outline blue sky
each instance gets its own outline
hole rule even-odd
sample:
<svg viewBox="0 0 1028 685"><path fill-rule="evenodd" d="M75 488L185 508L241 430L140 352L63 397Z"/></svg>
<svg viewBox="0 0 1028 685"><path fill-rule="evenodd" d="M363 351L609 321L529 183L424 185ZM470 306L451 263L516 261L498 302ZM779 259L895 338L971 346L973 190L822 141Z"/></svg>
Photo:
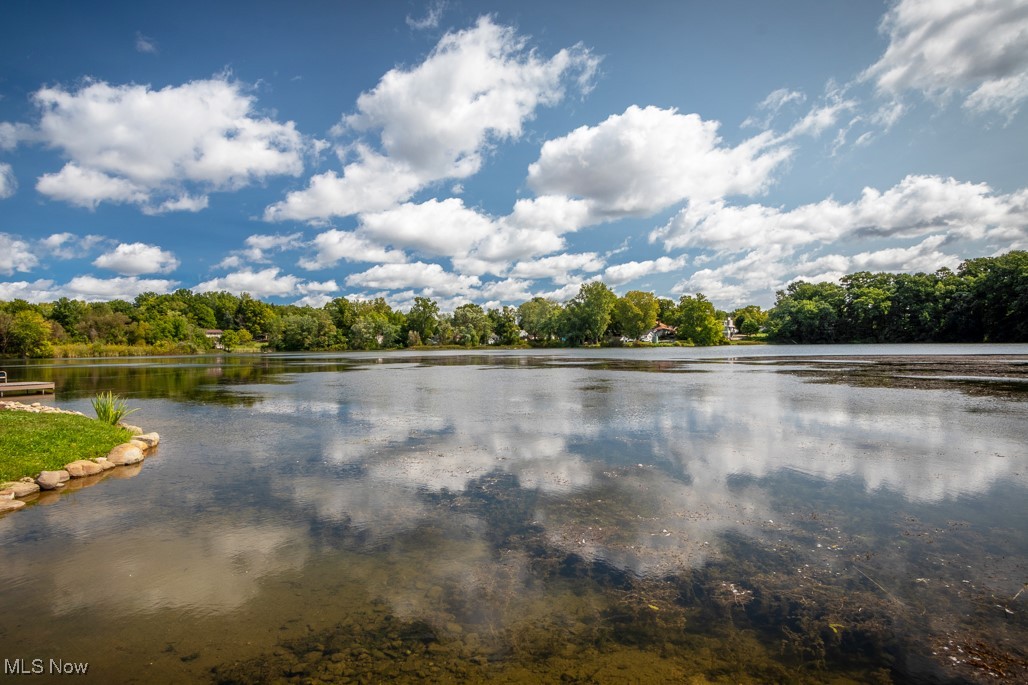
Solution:
<svg viewBox="0 0 1028 685"><path fill-rule="evenodd" d="M445 310L463 303L518 304L537 294L566 301L588 280L601 279L620 293L639 288L667 297L702 292L721 307L773 303L774 292L795 279L830 280L858 270L931 271L969 258L1028 248L1028 6L1021 0L901 0L897 2L491 2L61 2L16 0L7 5L0 36L0 298L106 300L182 288L247 292L273 302L319 305L334 297L383 297L404 310L418 294L435 298Z"/></svg>

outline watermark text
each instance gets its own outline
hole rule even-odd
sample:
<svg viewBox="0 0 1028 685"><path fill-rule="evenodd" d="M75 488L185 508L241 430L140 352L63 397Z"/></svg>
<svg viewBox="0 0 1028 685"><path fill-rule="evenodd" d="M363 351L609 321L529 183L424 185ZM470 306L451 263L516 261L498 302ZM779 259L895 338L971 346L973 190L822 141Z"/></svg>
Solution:
<svg viewBox="0 0 1028 685"><path fill-rule="evenodd" d="M51 658L47 659L37 658L32 659L18 658L11 659L5 658L3 662L3 674L8 675L85 675L88 671L89 666L88 662L77 662Z"/></svg>

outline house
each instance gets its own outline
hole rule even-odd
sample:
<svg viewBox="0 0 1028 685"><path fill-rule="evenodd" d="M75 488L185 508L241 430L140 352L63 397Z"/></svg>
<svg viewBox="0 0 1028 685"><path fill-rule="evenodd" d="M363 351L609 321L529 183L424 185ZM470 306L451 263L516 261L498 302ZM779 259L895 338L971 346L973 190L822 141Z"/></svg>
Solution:
<svg viewBox="0 0 1028 685"><path fill-rule="evenodd" d="M225 349L221 343L221 339L223 332L221 329L208 329L204 331L205 337L212 341L214 349Z"/></svg>
<svg viewBox="0 0 1028 685"><path fill-rule="evenodd" d="M733 320L730 316L725 318L724 325L724 336L730 340L739 332L735 326Z"/></svg>
<svg viewBox="0 0 1028 685"><path fill-rule="evenodd" d="M674 341L677 329L660 322L657 322L656 326L645 333L639 339L640 341L654 343L669 341Z"/></svg>

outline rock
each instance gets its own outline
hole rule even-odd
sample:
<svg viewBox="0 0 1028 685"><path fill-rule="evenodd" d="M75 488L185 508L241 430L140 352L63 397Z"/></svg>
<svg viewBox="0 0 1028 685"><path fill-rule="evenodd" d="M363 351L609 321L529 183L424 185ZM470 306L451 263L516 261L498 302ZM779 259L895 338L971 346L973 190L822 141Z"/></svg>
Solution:
<svg viewBox="0 0 1028 685"><path fill-rule="evenodd" d="M127 443L137 446L141 451L145 451L150 448L149 444L137 438L134 438Z"/></svg>
<svg viewBox="0 0 1028 685"><path fill-rule="evenodd" d="M0 500L0 513L4 513L16 510L26 506L24 501L16 500Z"/></svg>
<svg viewBox="0 0 1028 685"><path fill-rule="evenodd" d="M13 500L15 496L13 491L5 489L0 491L0 502Z"/></svg>
<svg viewBox="0 0 1028 685"><path fill-rule="evenodd" d="M70 474L64 470L56 471L42 471L35 481L42 490L52 490L63 486L70 478Z"/></svg>
<svg viewBox="0 0 1028 685"><path fill-rule="evenodd" d="M94 462L101 467L103 471L107 471L111 469L116 468L116 465L111 462L105 457L98 457L93 459Z"/></svg>
<svg viewBox="0 0 1028 685"><path fill-rule="evenodd" d="M134 437L133 440L141 441L145 443L150 447L156 447L160 440L158 433L154 432L143 434L141 434Z"/></svg>
<svg viewBox="0 0 1028 685"><path fill-rule="evenodd" d="M129 443L125 443L116 446L111 450L107 456L107 460L116 465L125 465L134 464L143 461L144 456L140 448L135 445Z"/></svg>
<svg viewBox="0 0 1028 685"><path fill-rule="evenodd" d="M3 491L12 491L15 498L21 498L39 492L40 488L35 482L30 479L27 483L23 480L16 482L12 482L4 483L0 488Z"/></svg>
<svg viewBox="0 0 1028 685"><path fill-rule="evenodd" d="M130 431L134 436L142 435L144 430L140 427L129 424L119 423L120 427Z"/></svg>
<svg viewBox="0 0 1028 685"><path fill-rule="evenodd" d="M66 465L64 469L69 473L72 478L79 478L98 474L104 469L98 464L89 460L77 460Z"/></svg>

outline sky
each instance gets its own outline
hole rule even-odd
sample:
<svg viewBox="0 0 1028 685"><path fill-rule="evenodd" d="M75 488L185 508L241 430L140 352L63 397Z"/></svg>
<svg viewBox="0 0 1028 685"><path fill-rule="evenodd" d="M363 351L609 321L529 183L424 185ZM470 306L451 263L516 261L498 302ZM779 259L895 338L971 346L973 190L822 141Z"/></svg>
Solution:
<svg viewBox="0 0 1028 685"><path fill-rule="evenodd" d="M1028 2L1021 0L607 2L599 0L372 2L336 0L153 3L14 0L5 4L0 34L0 300L132 299L141 292L242 291L271 302L322 305L334 297L383 298L405 311L417 296L431 297L446 311L469 301L489 307L518 304L538 295L565 302L586 282L599 279L619 293L640 289L669 297L702 293L721 308L773 304L776 292L795 280L830 281L856 271L927 272L1028 246Z"/></svg>

